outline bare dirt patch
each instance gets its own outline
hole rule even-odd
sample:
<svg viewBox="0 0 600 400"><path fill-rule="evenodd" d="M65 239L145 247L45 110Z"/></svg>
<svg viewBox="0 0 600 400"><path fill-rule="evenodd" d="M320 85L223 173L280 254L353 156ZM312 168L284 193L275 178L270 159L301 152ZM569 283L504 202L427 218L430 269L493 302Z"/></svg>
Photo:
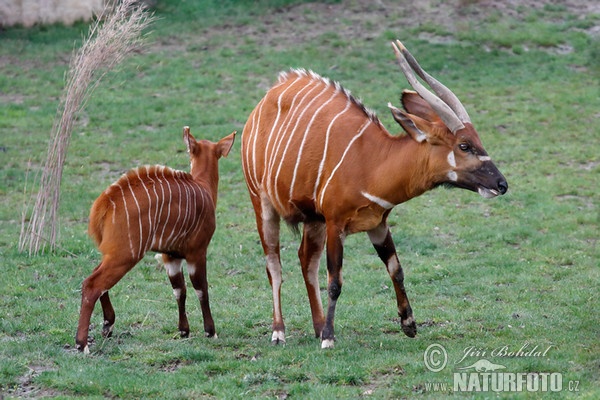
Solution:
<svg viewBox="0 0 600 400"><path fill-rule="evenodd" d="M403 37L403 32L417 27L438 27L447 32L449 36L441 37L425 32L419 34L419 38L433 42L453 41L452 34L467 26L482 27L492 17L522 20L534 11L557 11L543 14L541 18L552 18L551 23L561 23L560 18L573 17L581 19L594 14L600 15L600 2L593 0L507 0L503 1L491 0L425 0L417 2L410 0L395 1L391 0L349 0L334 4L312 3L301 4L276 10L271 14L260 17L261 23L238 26L223 25L207 29L201 36L205 39L209 39L215 35L230 34L275 48L287 48L315 39L332 32L345 39L367 41L377 38L387 31L391 32L399 37ZM598 23L584 30L591 35L600 35L600 18L595 18Z"/></svg>

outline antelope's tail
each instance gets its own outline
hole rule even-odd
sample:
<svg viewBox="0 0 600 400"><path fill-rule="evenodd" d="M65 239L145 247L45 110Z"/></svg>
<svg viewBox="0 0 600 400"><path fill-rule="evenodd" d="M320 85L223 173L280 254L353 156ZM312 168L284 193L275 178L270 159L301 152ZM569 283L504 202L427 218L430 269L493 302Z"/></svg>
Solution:
<svg viewBox="0 0 600 400"><path fill-rule="evenodd" d="M93 204L90 213L89 219L88 232L89 236L93 239L98 247L102 241L102 237L103 233L105 220L109 209L109 201L108 196L104 193L98 197Z"/></svg>

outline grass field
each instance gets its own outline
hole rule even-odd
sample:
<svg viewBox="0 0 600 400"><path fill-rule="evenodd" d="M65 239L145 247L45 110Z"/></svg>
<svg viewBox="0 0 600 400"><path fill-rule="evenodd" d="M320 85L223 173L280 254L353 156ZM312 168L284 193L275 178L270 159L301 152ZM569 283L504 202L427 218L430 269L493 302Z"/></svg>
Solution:
<svg viewBox="0 0 600 400"><path fill-rule="evenodd" d="M555 398L600 398L600 252L598 245L600 217L600 39L593 34L600 23L600 15L566 5L525 2L513 9L488 9L479 1L421 2L432 7L414 10L407 1L302 3L297 1L164 1L157 1L155 21L145 49L128 60L97 89L77 123L66 162L61 193L59 251L32 257L17 252L22 208L31 199L34 177L45 158L51 129L72 50L80 44L88 26L13 28L0 32L0 294L0 397L115 398L405 398L476 397L543 398L548 392L475 391L476 385L454 392L461 369L483 359L505 367L501 372L553 378ZM400 132L386 107L388 100L396 104L401 90L408 87L396 64L388 42L400 38L428 71L448 85L464 102L487 149L511 187L506 195L489 201L467 191L438 189L397 207L389 219L406 277L406 285L420 332L414 340L402 335L390 279L364 233L346 239L343 291L336 311L336 349L323 351L313 335L308 301L296 255L299 237L283 228L283 308L287 329L287 345L271 346L271 296L252 210L241 171L239 138L246 118L282 69L305 67L339 81L376 112L390 132ZM189 291L190 339L178 339L176 304L167 278L150 254L110 292L117 315L113 338L102 340L100 306L93 315L90 334L95 340L88 357L74 351L74 337L79 311L81 282L99 261L99 254L86 234L89 209L96 196L127 169L143 164L163 164L187 171L188 161L180 131L187 124L195 136L216 140L236 129L239 134L230 157L222 160L217 230L209 252L209 284L218 340L204 339L199 304ZM442 355L425 351L434 343L445 348L448 364L440 372L430 370ZM321 269L322 287L326 281L324 265Z"/></svg>

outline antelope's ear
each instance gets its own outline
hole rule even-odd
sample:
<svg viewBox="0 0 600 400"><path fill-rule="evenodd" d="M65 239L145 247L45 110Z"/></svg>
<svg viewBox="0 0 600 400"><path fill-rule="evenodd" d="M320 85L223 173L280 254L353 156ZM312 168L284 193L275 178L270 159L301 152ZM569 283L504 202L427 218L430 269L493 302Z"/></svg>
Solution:
<svg viewBox="0 0 600 400"><path fill-rule="evenodd" d="M443 123L441 119L430 106L417 92L409 90L404 90L402 93L401 100L403 108L409 113L417 116L423 119L433 123Z"/></svg>
<svg viewBox="0 0 600 400"><path fill-rule="evenodd" d="M183 139L187 149L188 153L192 153L192 150L195 149L196 145L196 141L195 139L190 132L190 130L189 126L185 126L183 129Z"/></svg>
<svg viewBox="0 0 600 400"><path fill-rule="evenodd" d="M223 138L217 143L217 147L219 156L223 157L227 157L233 145L235 139L236 131L234 131L229 135Z"/></svg>
<svg viewBox="0 0 600 400"><path fill-rule="evenodd" d="M422 142L428 139L427 133L423 130L418 127L417 122L417 117L395 107L390 103L387 104L390 109L394 118L409 135L412 139L418 142Z"/></svg>

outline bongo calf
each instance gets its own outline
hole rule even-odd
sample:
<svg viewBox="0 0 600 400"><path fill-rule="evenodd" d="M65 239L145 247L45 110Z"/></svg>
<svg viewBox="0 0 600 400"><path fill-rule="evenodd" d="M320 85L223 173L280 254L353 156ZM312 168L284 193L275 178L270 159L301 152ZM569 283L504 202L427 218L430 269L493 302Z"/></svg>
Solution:
<svg viewBox="0 0 600 400"><path fill-rule="evenodd" d="M182 337L189 336L189 325L185 311L186 287L181 267L182 259L186 260L190 279L200 301L206 337L215 337L214 322L210 311L206 270L207 249L216 227L215 217L218 183L218 159L227 156L234 142L235 132L215 143L204 140L196 141L187 126L183 128L183 138L190 156L191 169L189 173L162 166L145 166L131 170L110 186L96 199L91 209L88 232L102 254L102 260L89 277L83 281L81 307L76 339L76 349L89 354L88 335L90 320L96 301L100 299L104 317L102 333L104 337L110 337L115 320L115 313L107 292L150 251L160 252L178 304L179 318L178 328Z"/></svg>

